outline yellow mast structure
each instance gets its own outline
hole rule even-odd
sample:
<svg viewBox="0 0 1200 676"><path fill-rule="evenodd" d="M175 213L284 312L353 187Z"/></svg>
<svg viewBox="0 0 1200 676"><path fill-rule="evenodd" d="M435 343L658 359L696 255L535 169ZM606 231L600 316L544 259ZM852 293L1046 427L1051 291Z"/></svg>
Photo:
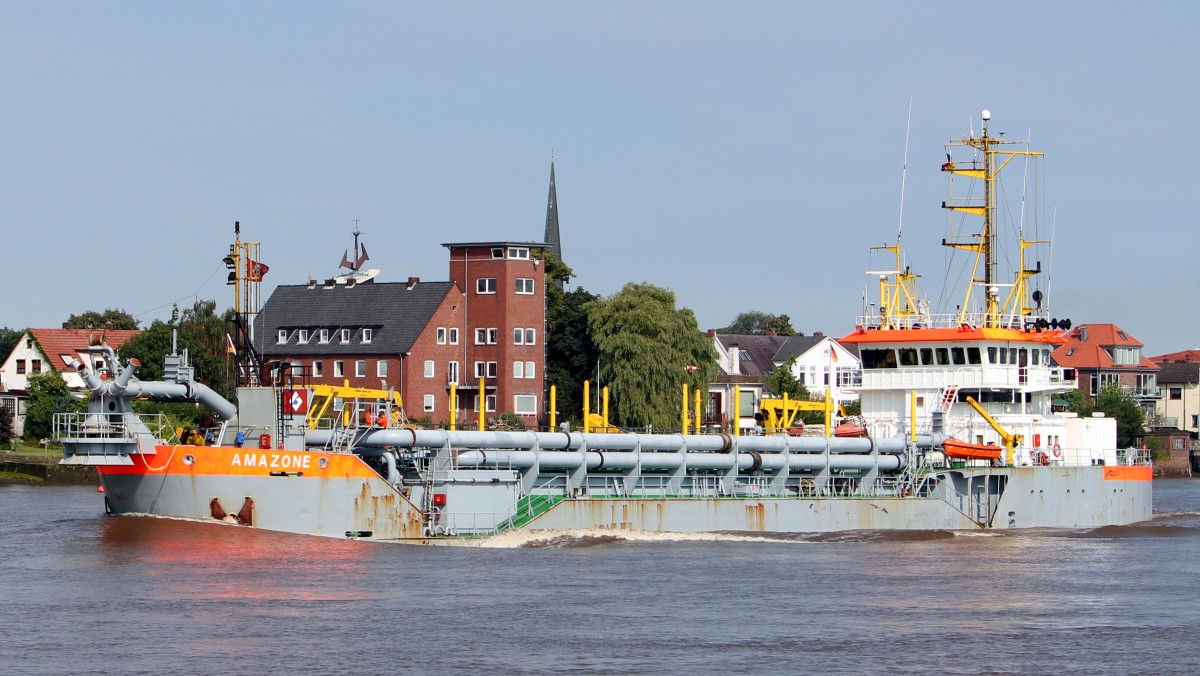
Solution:
<svg viewBox="0 0 1200 676"><path fill-rule="evenodd" d="M995 233L998 220L996 214L996 182L1000 173L1016 157L1042 157L1044 153L1026 150L1005 150L1003 146L1024 144L1028 142L1013 142L990 136L988 129L990 111L984 110L981 115L983 124L981 137L970 136L951 143L946 147L969 147L983 154L982 161L977 158L967 163L956 163L949 153L941 171L983 181L984 187L982 202L977 198L951 196L942 204L943 208L984 217L983 229L975 241L943 241L943 245L977 253L972 282L982 284L985 292L983 328L994 328L1000 325L1000 318L1005 311L1026 315L1032 311L1025 299L1026 278L1037 273L1024 268L1024 248L1037 242L1022 240L1020 250L1021 263L1016 282L1002 308L997 288ZM965 321L974 284L970 284L959 315L959 323ZM978 277L981 262L983 267L983 277Z"/></svg>
<svg viewBox="0 0 1200 676"><path fill-rule="evenodd" d="M917 280L919 275L912 273L910 267L903 265L900 239L898 235L896 244L870 248L874 250L887 250L895 256L895 268L889 271L874 273L879 275L880 329L892 329L911 326L913 318L921 314L917 301Z"/></svg>

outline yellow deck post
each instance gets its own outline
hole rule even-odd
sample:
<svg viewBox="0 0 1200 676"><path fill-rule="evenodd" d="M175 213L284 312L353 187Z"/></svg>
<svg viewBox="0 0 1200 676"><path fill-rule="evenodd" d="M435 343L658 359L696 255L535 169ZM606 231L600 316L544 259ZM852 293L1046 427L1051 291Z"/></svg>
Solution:
<svg viewBox="0 0 1200 676"><path fill-rule="evenodd" d="M586 380L583 383L583 433L586 434L589 432L590 395L590 381Z"/></svg>

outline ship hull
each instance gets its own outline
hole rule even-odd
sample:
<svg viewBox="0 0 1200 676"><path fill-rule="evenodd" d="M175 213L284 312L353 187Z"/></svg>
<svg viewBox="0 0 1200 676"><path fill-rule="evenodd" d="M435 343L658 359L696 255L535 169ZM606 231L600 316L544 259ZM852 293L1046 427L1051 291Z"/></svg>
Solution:
<svg viewBox="0 0 1200 676"><path fill-rule="evenodd" d="M265 529L313 535L436 544L472 541L507 529L546 530L610 529L667 532L813 533L858 530L966 530L1032 528L1078 529L1135 523L1152 517L1151 469L1144 466L1022 467L987 467L944 470L931 474L930 489L910 496L610 497L591 495L561 496L532 518L472 529L479 516L469 505L471 492L487 490L496 483L461 485L450 489L450 500L431 516L354 455L313 452L250 451L217 447L161 447L158 456L135 456L132 467L102 469L101 478L109 511L116 514L145 514L216 521L222 520ZM281 467L283 455L293 458L287 468Z"/></svg>

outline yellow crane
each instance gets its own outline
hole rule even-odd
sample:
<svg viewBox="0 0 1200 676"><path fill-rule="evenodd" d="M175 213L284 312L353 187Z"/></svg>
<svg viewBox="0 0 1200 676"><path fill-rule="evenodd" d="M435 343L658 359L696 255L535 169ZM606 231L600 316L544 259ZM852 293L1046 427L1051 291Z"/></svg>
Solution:
<svg viewBox="0 0 1200 676"><path fill-rule="evenodd" d="M996 432L1001 438L1003 446L1006 450L1006 461L1009 466L1014 465L1015 452L1016 448L1023 442L1023 435L1009 432L992 417L973 397L967 396L965 402L973 408Z"/></svg>
<svg viewBox="0 0 1200 676"><path fill-rule="evenodd" d="M803 411L817 411L825 413L834 405L822 401L810 400L797 400L769 397L765 397L760 400L759 408L762 420L762 426L765 434L786 434L799 418L799 414ZM846 416L846 411L840 403L835 406L839 416Z"/></svg>
<svg viewBox="0 0 1200 676"><path fill-rule="evenodd" d="M380 390L348 386L348 382L342 385L311 385L312 397L306 420L308 428L315 429L321 419L333 417L338 412L331 410L336 399L355 401L360 404L357 408L369 416L371 421L375 421L380 413L388 416L387 425L394 427L405 426L409 424L404 411L402 398L400 394L390 390ZM356 411L343 406L342 416L354 416ZM350 425L357 421L352 418L343 420L343 424Z"/></svg>

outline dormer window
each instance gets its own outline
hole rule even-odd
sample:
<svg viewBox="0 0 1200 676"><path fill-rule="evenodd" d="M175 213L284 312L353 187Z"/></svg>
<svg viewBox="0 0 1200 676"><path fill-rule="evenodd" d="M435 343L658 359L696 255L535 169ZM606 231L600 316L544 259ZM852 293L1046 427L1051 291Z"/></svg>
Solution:
<svg viewBox="0 0 1200 676"><path fill-rule="evenodd" d="M277 336L277 344L283 344L287 343L288 337L288 331L285 329L279 329Z"/></svg>
<svg viewBox="0 0 1200 676"><path fill-rule="evenodd" d="M528 260L530 257L530 250L526 247L508 247L508 259L515 259Z"/></svg>
<svg viewBox="0 0 1200 676"><path fill-rule="evenodd" d="M339 340L341 344L347 344L350 342L351 332L349 328L344 328L339 330Z"/></svg>
<svg viewBox="0 0 1200 676"><path fill-rule="evenodd" d="M305 329L300 329L298 332L298 344L307 344L309 339L309 331Z"/></svg>
<svg viewBox="0 0 1200 676"><path fill-rule="evenodd" d="M362 344L370 344L373 336L373 332L371 328L362 328Z"/></svg>
<svg viewBox="0 0 1200 676"><path fill-rule="evenodd" d="M319 334L319 342L322 344L327 344L330 338L330 334L329 329L320 329Z"/></svg>

